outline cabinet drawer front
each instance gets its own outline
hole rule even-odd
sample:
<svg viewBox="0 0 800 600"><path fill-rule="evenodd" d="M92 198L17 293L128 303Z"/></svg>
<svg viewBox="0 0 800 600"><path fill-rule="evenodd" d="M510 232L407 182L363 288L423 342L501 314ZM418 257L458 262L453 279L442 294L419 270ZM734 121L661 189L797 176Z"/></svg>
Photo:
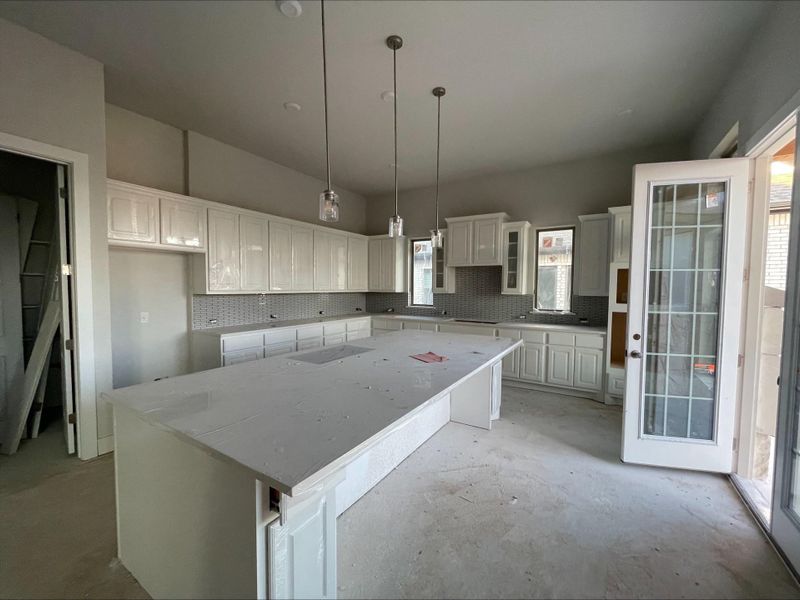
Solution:
<svg viewBox="0 0 800 600"><path fill-rule="evenodd" d="M223 338L222 343L223 352L227 353L228 352L252 348L262 348L264 344L264 334L260 332L250 334L230 336Z"/></svg>
<svg viewBox="0 0 800 600"><path fill-rule="evenodd" d="M343 334L346 332L346 322L335 322L333 323L328 323L323 326L324 334L326 336L332 335Z"/></svg>
<svg viewBox="0 0 800 600"><path fill-rule="evenodd" d="M321 336L316 338L308 339L304 339L298 340L297 345L297 351L320 347L324 344Z"/></svg>
<svg viewBox="0 0 800 600"><path fill-rule="evenodd" d="M522 330L520 333L521 338L527 343L545 344L545 334L543 331L531 330Z"/></svg>
<svg viewBox="0 0 800 600"><path fill-rule="evenodd" d="M369 319L362 319L360 320L346 321L346 330L349 332L353 331L370 330L370 323Z"/></svg>
<svg viewBox="0 0 800 600"><path fill-rule="evenodd" d="M521 339L521 333L519 330L511 329L498 329L498 337L509 338L515 340Z"/></svg>
<svg viewBox="0 0 800 600"><path fill-rule="evenodd" d="M323 335L323 328L320 324L308 327L302 327L297 329L297 339L300 340L306 339L321 338Z"/></svg>
<svg viewBox="0 0 800 600"><path fill-rule="evenodd" d="M607 381L608 385L608 393L617 396L623 396L625 389L625 377L624 372L620 374L609 372Z"/></svg>
<svg viewBox="0 0 800 600"><path fill-rule="evenodd" d="M604 337L600 335L582 334L575 334L575 345L579 347L601 349L604 347Z"/></svg>
<svg viewBox="0 0 800 600"><path fill-rule="evenodd" d="M556 333L552 332L548 334L548 343L550 344L566 346L575 346L575 335L570 333Z"/></svg>
<svg viewBox="0 0 800 600"><path fill-rule="evenodd" d="M262 359L264 356L263 348L259 348L255 349L251 349L234 352L230 352L223 354L222 361L223 366L227 366L239 363Z"/></svg>
<svg viewBox="0 0 800 600"><path fill-rule="evenodd" d="M265 351L265 356L270 357L294 352L296 349L296 343L293 341L289 342L286 342L274 344L266 346Z"/></svg>
<svg viewBox="0 0 800 600"><path fill-rule="evenodd" d="M400 320L384 319L373 319L373 327L378 329L389 330L402 330L402 323Z"/></svg>
<svg viewBox="0 0 800 600"><path fill-rule="evenodd" d="M273 331L269 331L264 334L265 340L265 344L269 345L274 344L288 342L294 342L296 338L296 328L287 328L285 329L280 329Z"/></svg>

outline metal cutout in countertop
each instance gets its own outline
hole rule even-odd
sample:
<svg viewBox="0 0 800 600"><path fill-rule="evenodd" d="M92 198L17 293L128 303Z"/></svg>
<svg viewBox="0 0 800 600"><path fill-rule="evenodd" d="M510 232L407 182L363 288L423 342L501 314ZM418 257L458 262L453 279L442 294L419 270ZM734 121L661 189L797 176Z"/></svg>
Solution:
<svg viewBox="0 0 800 600"><path fill-rule="evenodd" d="M372 348L368 348L349 345L339 345L311 352L301 355L292 357L296 360L321 365L336 360L346 358L353 355L365 353L373 350Z"/></svg>

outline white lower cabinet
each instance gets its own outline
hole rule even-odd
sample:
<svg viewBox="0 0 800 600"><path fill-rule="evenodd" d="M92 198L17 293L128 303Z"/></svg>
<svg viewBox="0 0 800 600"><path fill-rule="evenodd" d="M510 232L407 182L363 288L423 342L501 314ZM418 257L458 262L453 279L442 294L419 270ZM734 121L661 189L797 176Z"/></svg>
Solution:
<svg viewBox="0 0 800 600"><path fill-rule="evenodd" d="M526 342L521 350L520 378L528 381L540 383L545 381L545 347L543 344L531 343Z"/></svg>
<svg viewBox="0 0 800 600"><path fill-rule="evenodd" d="M324 345L327 346L339 345L345 343L346 339L346 333L337 334L328 336L325 336L324 341Z"/></svg>
<svg viewBox="0 0 800 600"><path fill-rule="evenodd" d="M574 347L566 346L549 345L547 348L547 361L545 382L552 385L556 385L568 387L573 387L574 358L575 352Z"/></svg>
<svg viewBox="0 0 800 600"><path fill-rule="evenodd" d="M252 361L264 358L264 348L253 348L255 349L250 349L233 352L228 352L223 354L222 366L227 366L239 363Z"/></svg>
<svg viewBox="0 0 800 600"><path fill-rule="evenodd" d="M603 362L604 354L602 350L582 348L575 348L574 386L578 388L597 391L601 391L603 386Z"/></svg>
<svg viewBox="0 0 800 600"><path fill-rule="evenodd" d="M271 344L265 347L265 357L271 357L289 353L295 352L297 347L297 343L293 341L289 342L283 342L279 343Z"/></svg>

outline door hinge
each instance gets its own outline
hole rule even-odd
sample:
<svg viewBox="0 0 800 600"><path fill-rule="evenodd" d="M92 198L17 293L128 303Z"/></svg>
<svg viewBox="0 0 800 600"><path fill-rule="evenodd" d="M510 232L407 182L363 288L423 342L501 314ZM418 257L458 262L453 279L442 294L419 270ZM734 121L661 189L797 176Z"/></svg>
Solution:
<svg viewBox="0 0 800 600"><path fill-rule="evenodd" d="M68 423L71 424L75 424L76 422L76 420L75 413L70 413L67 418Z"/></svg>
<svg viewBox="0 0 800 600"><path fill-rule="evenodd" d="M737 365L738 368L742 368L744 364L744 358L745 358L743 354L739 354L738 356Z"/></svg>
<svg viewBox="0 0 800 600"><path fill-rule="evenodd" d="M74 340L72 339L66 339L64 343L65 349L69 351L74 351Z"/></svg>
<svg viewBox="0 0 800 600"><path fill-rule="evenodd" d="M73 274L73 269L71 264L62 264L61 273L66 276L72 276Z"/></svg>

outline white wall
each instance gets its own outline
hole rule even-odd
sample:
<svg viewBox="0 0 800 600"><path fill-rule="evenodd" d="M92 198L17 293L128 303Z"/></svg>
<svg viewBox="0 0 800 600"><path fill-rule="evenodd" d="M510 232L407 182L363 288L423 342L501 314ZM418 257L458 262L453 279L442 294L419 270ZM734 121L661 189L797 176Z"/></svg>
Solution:
<svg viewBox="0 0 800 600"><path fill-rule="evenodd" d="M199 134L189 131L187 144L189 194L203 199L231 204L243 208L262 211L279 216L314 223L318 222L319 194L326 188L323 181ZM361 234L365 231L365 198L334 185L334 189L339 193L341 205L341 221L331 226Z"/></svg>
<svg viewBox="0 0 800 600"><path fill-rule="evenodd" d="M800 98L796 97L800 89L800 2L777 2L769 12L764 23L745 47L737 69L733 72L728 81L719 91L716 101L698 125L696 133L692 141L692 156L698 159L706 158L734 125L739 122L740 153L744 154L749 148L746 143L759 142L752 137L764 135L769 132L762 129L766 126L776 126L778 122L769 122L779 110L785 115L789 109L796 108ZM792 107L786 105L792 98L798 98Z"/></svg>
<svg viewBox="0 0 800 600"><path fill-rule="evenodd" d="M180 253L143 251L130 249L112 248L109 252L111 272L111 321L113 364L113 386L117 388L153 380L157 378L181 375L189 372L189 333L190 307L188 255ZM142 312L148 313L149 322L142 324L140 318Z"/></svg>
<svg viewBox="0 0 800 600"><path fill-rule="evenodd" d="M106 104L106 129L107 169L108 177L127 182L181 194L185 193L184 160L184 134L182 130L111 104Z"/></svg>
<svg viewBox="0 0 800 600"><path fill-rule="evenodd" d="M104 79L101 64L0 18L0 131L80 152L88 155L91 210L91 229L96 385L97 394L111 389L111 356L107 244L106 239L106 173ZM98 436L106 436L113 433L110 408L102 404L98 409Z"/></svg>
<svg viewBox="0 0 800 600"><path fill-rule="evenodd" d="M688 148L682 144L633 149L569 162L474 178L440 185L440 213L443 227L445 217L507 211L512 220L527 220L537 227L557 226L577 223L578 215L605 212L608 207L631 204L632 169L634 164L686 159L688 155ZM399 202L399 213L404 218L407 235L427 235L434 222L434 187L401 192ZM368 199L367 211L367 231L371 234L387 233L389 215L394 213L393 194Z"/></svg>

